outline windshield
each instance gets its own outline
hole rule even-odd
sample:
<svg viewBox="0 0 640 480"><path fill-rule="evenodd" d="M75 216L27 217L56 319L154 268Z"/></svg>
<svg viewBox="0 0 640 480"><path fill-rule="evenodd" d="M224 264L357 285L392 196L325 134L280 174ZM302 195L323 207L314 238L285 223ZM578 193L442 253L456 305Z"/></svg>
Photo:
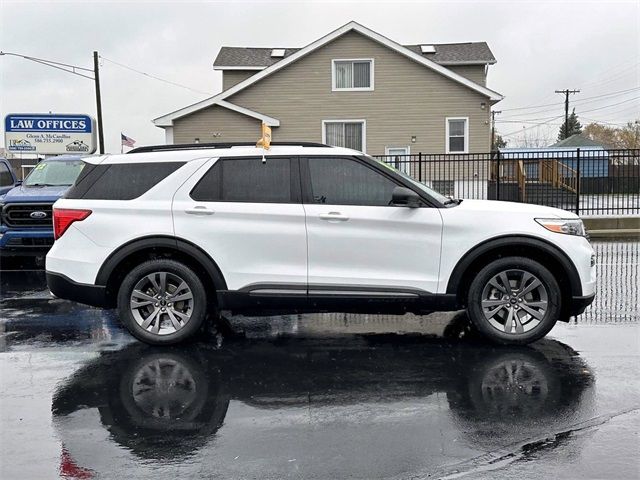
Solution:
<svg viewBox="0 0 640 480"><path fill-rule="evenodd" d="M379 164L393 171L399 175L406 179L422 191L441 204L445 204L452 201L449 198L443 195L424 184L414 179L410 176L405 173L382 161L368 156L366 157L375 161Z"/></svg>
<svg viewBox="0 0 640 480"><path fill-rule="evenodd" d="M36 165L24 181L24 186L69 186L73 184L84 166L84 162L78 158L73 160L55 160L49 161L45 160Z"/></svg>

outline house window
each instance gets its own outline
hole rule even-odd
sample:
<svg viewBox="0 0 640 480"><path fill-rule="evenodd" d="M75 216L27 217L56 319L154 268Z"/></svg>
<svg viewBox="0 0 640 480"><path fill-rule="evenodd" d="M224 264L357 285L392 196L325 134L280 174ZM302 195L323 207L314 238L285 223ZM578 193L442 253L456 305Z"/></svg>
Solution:
<svg viewBox="0 0 640 480"><path fill-rule="evenodd" d="M332 91L362 91L373 90L374 85L373 78L373 59L357 59L353 60L332 60Z"/></svg>
<svg viewBox="0 0 640 480"><path fill-rule="evenodd" d="M468 118L464 117L465 118L446 118L446 153L468 153Z"/></svg>
<svg viewBox="0 0 640 480"><path fill-rule="evenodd" d="M326 144L333 146L348 148L364 152L366 147L365 143L366 133L366 124L365 120L346 120L332 121L323 121L322 141Z"/></svg>

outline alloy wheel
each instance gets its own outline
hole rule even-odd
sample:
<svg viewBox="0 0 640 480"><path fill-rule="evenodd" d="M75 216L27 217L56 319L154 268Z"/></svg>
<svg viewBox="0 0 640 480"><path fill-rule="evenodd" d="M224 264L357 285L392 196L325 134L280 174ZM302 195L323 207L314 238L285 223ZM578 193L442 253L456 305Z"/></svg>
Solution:
<svg viewBox="0 0 640 480"><path fill-rule="evenodd" d="M178 275L168 272L154 272L143 277L134 287L130 297L130 310L136 322L146 331L160 335L166 335L174 333L180 330L189 322L194 306L194 299L192 291L186 282Z"/></svg>
<svg viewBox="0 0 640 480"><path fill-rule="evenodd" d="M547 288L539 278L527 271L519 269L508 269L500 272L492 277L485 286L482 293L481 305L483 314L492 327L504 333L515 335L526 333L536 328L544 319L549 307Z"/></svg>

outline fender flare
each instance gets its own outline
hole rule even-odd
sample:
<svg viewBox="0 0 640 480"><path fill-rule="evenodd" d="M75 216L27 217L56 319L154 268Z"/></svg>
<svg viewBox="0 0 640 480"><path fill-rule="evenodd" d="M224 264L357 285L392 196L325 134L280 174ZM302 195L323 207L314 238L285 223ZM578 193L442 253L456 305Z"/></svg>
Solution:
<svg viewBox="0 0 640 480"><path fill-rule="evenodd" d="M490 239L474 247L463 255L454 268L448 282L446 292L452 294L457 294L461 281L469 267L480 257L490 251L497 248L507 248L518 247L533 248L543 252L551 257L558 262L567 275L572 295L577 296L582 295L582 284L577 270L574 264L568 256L560 249L548 241L539 238L522 235L509 235Z"/></svg>
<svg viewBox="0 0 640 480"><path fill-rule="evenodd" d="M175 237L160 235L154 235L140 238L126 243L119 247L113 252L109 256L104 262L99 271L96 278L96 285L106 286L112 274L116 268L124 259L130 255L143 250L155 248L168 248L176 250L191 257L200 264L211 278L217 291L227 289L226 282L219 267L216 263L206 252L196 245L186 240Z"/></svg>

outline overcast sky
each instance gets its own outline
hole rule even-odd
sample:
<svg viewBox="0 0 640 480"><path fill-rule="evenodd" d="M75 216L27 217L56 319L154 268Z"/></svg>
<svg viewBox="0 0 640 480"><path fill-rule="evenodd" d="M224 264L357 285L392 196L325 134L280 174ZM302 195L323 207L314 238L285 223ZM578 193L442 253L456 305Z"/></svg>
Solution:
<svg viewBox="0 0 640 480"><path fill-rule="evenodd" d="M595 120L617 124L640 118L640 1L557 2L481 1L457 2L240 2L132 1L94 2L20 1L0 0L0 50L92 67L92 50L100 52L106 151L119 152L121 131L141 144L164 143L164 131L152 125L152 119L221 91L221 73L211 68L220 46L302 47L352 19L402 44L487 41L499 63L490 67L488 86L507 97L493 108L500 111L498 130L515 145L556 136L563 112L562 98L554 89L581 89L581 94L571 96L583 125ZM96 114L92 81L14 57L1 56L0 61L0 114L36 112ZM118 66L109 60L188 87L192 90L171 85ZM554 104L522 110L509 109Z"/></svg>

